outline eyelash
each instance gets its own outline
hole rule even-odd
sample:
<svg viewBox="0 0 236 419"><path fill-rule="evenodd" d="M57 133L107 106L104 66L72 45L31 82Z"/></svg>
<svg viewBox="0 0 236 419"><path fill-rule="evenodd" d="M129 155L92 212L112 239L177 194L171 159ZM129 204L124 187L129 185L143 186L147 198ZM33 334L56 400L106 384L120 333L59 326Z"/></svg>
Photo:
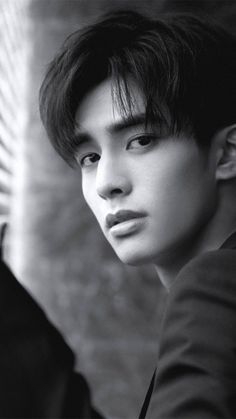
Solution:
<svg viewBox="0 0 236 419"><path fill-rule="evenodd" d="M150 143L158 140L158 137L151 134L149 135L140 135L136 137L129 141L127 145L126 150L132 150L143 148L148 148L150 145ZM95 153L88 153L88 154L81 158L80 161L80 165L83 169L83 167L88 167L92 165L97 162L100 158L99 154ZM143 140L150 140L147 144L141 145L140 146L140 142L138 147L131 147L131 144L142 141ZM89 163L91 164L86 165L85 162L87 158L95 158L95 161L91 162Z"/></svg>
<svg viewBox="0 0 236 419"><path fill-rule="evenodd" d="M85 163L86 159L91 158L95 158L93 157L97 158L96 161L92 162L92 164L99 160L99 156L100 157L97 153L90 153L84 156L84 157L80 159L80 166L83 167L87 167L92 165L90 164L86 165Z"/></svg>
<svg viewBox="0 0 236 419"><path fill-rule="evenodd" d="M155 136L151 134L147 135L140 135L136 137L129 141L128 146L126 149L130 149L130 147L129 147L132 143L137 142L143 140L151 140L153 143L156 139L157 141L157 136ZM140 148L147 147L150 145L150 141L148 144L145 144ZM138 146L137 148L139 148ZM139 144L140 146L140 143Z"/></svg>

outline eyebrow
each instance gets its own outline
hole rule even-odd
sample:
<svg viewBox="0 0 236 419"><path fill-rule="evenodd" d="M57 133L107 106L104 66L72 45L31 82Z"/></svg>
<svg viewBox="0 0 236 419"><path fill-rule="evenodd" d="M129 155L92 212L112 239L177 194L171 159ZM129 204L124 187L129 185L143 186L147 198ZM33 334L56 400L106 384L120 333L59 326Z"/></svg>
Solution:
<svg viewBox="0 0 236 419"><path fill-rule="evenodd" d="M126 129L134 127L138 125L142 125L146 123L146 115L145 113L141 113L139 114L133 115L129 115L124 117L119 121L112 123L107 129L108 132L113 133L118 133Z"/></svg>
<svg viewBox="0 0 236 419"><path fill-rule="evenodd" d="M146 115L145 113L141 113L139 114L126 116L116 122L110 124L106 129L110 134L117 134L123 131L124 130L135 127L139 125L143 125L146 124ZM92 138L89 133L81 131L80 130L78 126L75 134L78 146L90 141L92 141Z"/></svg>

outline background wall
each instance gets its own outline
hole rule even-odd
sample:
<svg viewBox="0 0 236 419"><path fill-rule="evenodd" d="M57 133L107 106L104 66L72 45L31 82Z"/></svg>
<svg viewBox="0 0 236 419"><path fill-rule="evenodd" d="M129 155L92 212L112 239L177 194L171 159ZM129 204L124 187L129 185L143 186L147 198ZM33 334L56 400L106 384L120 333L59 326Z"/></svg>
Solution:
<svg viewBox="0 0 236 419"><path fill-rule="evenodd" d="M0 225L9 221L9 216L12 222L18 226L17 219L19 212L19 202L21 198L22 151L24 138L24 132L27 116L26 91L28 64L27 18L27 8L29 4L28 0L20 0L17 2L9 2L6 0L0 0L0 37L1 41L0 46Z"/></svg>
<svg viewBox="0 0 236 419"><path fill-rule="evenodd" d="M159 328L166 295L156 276L153 267L131 268L123 266L106 243L93 218L83 201L81 193L79 170L72 171L55 153L48 141L39 119L38 108L38 91L47 64L67 35L90 21L99 14L111 10L129 7L136 10L145 10L153 15L164 9L202 11L215 15L232 27L234 22L233 16L234 2L223 1L185 1L145 0L141 1L111 0L22 0L21 9L25 16L19 26L26 28L27 48L27 84L16 80L17 85L24 85L24 94L27 100L22 101L22 107L27 115L24 125L22 151L24 171L16 164L15 180L21 178L21 182L16 191L17 200L13 206L10 227L6 244L6 257L23 284L29 289L46 310L48 315L60 329L77 355L77 368L85 373L92 388L95 403L108 418L137 418L157 358ZM8 4L14 5L20 0L7 0Z"/></svg>

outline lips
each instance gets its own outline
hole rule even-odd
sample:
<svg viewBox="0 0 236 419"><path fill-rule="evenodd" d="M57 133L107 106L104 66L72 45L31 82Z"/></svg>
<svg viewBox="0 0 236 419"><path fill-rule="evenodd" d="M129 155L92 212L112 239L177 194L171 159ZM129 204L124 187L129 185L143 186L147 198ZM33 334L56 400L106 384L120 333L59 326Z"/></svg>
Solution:
<svg viewBox="0 0 236 419"><path fill-rule="evenodd" d="M138 218L141 218L145 216L145 214L143 213L138 212L129 210L121 210L114 214L108 214L106 218L106 225L109 229L116 225L126 221Z"/></svg>

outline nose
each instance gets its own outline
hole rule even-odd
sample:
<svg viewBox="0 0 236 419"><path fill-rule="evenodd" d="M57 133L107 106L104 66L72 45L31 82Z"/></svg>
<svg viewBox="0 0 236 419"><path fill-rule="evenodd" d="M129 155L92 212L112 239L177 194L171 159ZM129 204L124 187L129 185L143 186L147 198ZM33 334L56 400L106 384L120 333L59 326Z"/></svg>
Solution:
<svg viewBox="0 0 236 419"><path fill-rule="evenodd" d="M101 157L99 161L97 169L96 182L96 186L97 192L100 197L104 199L112 199L120 196L129 194L132 188L131 183L128 172L128 170L126 170L124 162L122 162L114 156L109 156L105 157Z"/></svg>

